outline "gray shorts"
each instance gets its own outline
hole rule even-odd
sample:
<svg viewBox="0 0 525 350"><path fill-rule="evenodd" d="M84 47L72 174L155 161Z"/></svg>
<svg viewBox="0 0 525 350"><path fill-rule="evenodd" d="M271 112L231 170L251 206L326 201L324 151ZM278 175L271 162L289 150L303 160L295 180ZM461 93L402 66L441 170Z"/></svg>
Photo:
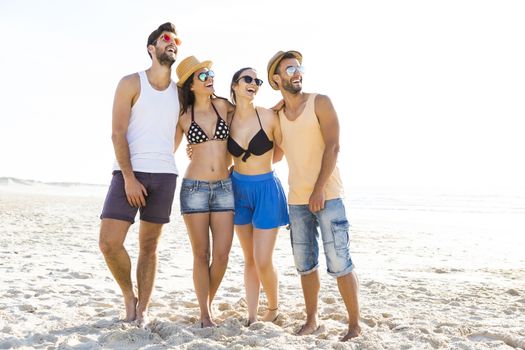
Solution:
<svg viewBox="0 0 525 350"><path fill-rule="evenodd" d="M140 220L155 223L163 224L169 222L176 185L177 174L157 173L134 172L136 178L147 190L148 196L145 197L146 201L146 205L140 208L132 207L129 203L127 199L124 187L124 180L121 171L114 171L113 176L104 204L100 219L106 218L127 221L133 223L138 210L140 213Z"/></svg>

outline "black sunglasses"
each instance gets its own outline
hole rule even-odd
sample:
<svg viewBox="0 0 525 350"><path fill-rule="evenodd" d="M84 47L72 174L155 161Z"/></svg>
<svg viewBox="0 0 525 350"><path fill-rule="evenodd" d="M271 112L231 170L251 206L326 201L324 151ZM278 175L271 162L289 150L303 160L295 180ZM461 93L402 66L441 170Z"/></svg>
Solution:
<svg viewBox="0 0 525 350"><path fill-rule="evenodd" d="M263 81L261 79L257 78L253 78L250 76L242 76L236 81L239 82L242 78L246 84L251 84L253 80L257 86L261 86L263 83Z"/></svg>

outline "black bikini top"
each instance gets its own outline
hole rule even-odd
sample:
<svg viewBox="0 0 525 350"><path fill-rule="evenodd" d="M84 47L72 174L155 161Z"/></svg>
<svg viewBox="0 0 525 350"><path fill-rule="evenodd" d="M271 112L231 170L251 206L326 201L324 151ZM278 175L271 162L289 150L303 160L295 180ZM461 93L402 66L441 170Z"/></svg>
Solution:
<svg viewBox="0 0 525 350"><path fill-rule="evenodd" d="M242 161L246 162L252 153L257 156L260 156L273 149L273 141L269 140L268 136L264 131L257 110L255 109L256 114L260 125L260 129L253 137L250 141L246 150L241 147L232 137L228 137L227 144L228 151L235 157L240 157L244 152L244 156L242 157ZM232 119L233 122L233 116Z"/></svg>
<svg viewBox="0 0 525 350"><path fill-rule="evenodd" d="M226 140L229 135L229 128L227 124L220 116L212 102L212 106L217 116L217 120L216 125L215 132L212 139L209 138L201 127L195 122L194 117L194 108L192 105L192 109L191 118L192 120L190 126L186 135L188 140L188 144L197 144L212 140Z"/></svg>

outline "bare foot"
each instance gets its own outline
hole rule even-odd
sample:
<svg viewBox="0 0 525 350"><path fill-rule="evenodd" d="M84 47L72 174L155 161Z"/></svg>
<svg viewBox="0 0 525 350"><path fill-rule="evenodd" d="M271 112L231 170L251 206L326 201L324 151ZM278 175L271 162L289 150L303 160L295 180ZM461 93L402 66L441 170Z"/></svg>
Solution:
<svg viewBox="0 0 525 350"><path fill-rule="evenodd" d="M249 327L252 324L258 321L258 319L256 318L251 318L250 320L249 316L245 324L244 325L245 327Z"/></svg>
<svg viewBox="0 0 525 350"><path fill-rule="evenodd" d="M350 339L357 337L361 334L361 328L358 324L357 326L349 326L349 328L348 332L341 340L341 342L344 342L349 340Z"/></svg>
<svg viewBox="0 0 525 350"><path fill-rule="evenodd" d="M217 325L209 318L202 318L200 322L200 326L201 328L216 327Z"/></svg>
<svg viewBox="0 0 525 350"><path fill-rule="evenodd" d="M137 325L138 328L142 329L146 329L149 322L149 318L147 315L143 315L139 320L138 316L137 319L135 321Z"/></svg>
<svg viewBox="0 0 525 350"><path fill-rule="evenodd" d="M142 309L139 305L137 305L136 316L135 321L136 321L139 328L145 328L146 325L149 321L147 307L146 309Z"/></svg>
<svg viewBox="0 0 525 350"><path fill-rule="evenodd" d="M212 319L213 319L213 309L211 303L211 301L208 305L209 311L209 318Z"/></svg>
<svg viewBox="0 0 525 350"><path fill-rule="evenodd" d="M268 309L265 314L262 318L262 321L267 322L275 322L279 316L279 309L277 308L273 309Z"/></svg>
<svg viewBox="0 0 525 350"><path fill-rule="evenodd" d="M136 318L136 311L138 300L134 295L132 298L128 299L125 298L124 303L125 301L126 317L124 320L126 322L131 322L135 320Z"/></svg>
<svg viewBox="0 0 525 350"><path fill-rule="evenodd" d="M311 321L313 322L308 322L304 324L296 334L299 336L308 335L312 334L313 333L319 329L319 327L316 321Z"/></svg>

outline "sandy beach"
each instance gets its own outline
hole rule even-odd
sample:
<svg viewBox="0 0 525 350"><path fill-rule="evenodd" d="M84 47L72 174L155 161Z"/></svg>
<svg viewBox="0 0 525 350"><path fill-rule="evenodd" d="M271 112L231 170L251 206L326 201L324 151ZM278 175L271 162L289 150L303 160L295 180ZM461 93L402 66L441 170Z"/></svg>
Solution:
<svg viewBox="0 0 525 350"><path fill-rule="evenodd" d="M190 244L175 200L170 224L165 226L159 250L159 268L151 305L149 329L139 329L134 325L118 321L124 316L120 291L106 267L98 247L99 215L105 191L105 187L94 187L82 190L58 184L50 186L15 184L5 181L0 186L0 349L370 349L525 349L525 197L518 195L472 195L391 191L347 190L346 204L351 224L351 249L361 285L360 293L362 336L346 343L338 342L346 329L346 313L334 279L328 276L321 259L321 292L319 312L322 325L314 335L300 337L293 335L305 318L302 292L292 258L288 230L280 230L274 261L279 269L281 314L275 323L257 322L248 327L243 326L246 309L244 298L242 253L236 237L230 256L229 266L214 303L214 315L220 327L203 329L198 328L198 307L192 284L192 260ZM126 245L135 264L137 255L137 224L129 232ZM260 315L264 313L265 299L262 293Z"/></svg>

